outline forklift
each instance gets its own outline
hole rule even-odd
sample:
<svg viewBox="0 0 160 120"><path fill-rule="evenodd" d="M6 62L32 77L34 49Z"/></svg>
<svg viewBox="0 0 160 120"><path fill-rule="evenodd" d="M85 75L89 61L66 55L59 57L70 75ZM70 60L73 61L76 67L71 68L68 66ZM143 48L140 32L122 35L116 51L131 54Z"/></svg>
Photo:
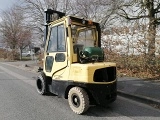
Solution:
<svg viewBox="0 0 160 120"><path fill-rule="evenodd" d="M64 13L50 9L46 9L45 12L46 33L45 38L45 46L43 63L43 67L40 71L40 73L36 80L36 84L37 90L39 94L44 95L51 93L63 98L68 99L69 106L74 113L78 114L82 114L86 112L91 105L100 105L104 106L115 101L117 96L117 82L116 67L116 63L112 62L105 62L105 57L103 49L101 47L101 31L99 23L84 19L85 18L80 18L72 16L65 16L65 13Z"/></svg>

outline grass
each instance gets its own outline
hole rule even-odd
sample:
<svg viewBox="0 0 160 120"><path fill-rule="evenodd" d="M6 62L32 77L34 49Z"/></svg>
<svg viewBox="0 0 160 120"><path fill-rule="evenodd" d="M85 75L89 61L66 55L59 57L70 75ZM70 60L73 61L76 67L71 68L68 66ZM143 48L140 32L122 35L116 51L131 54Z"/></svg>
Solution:
<svg viewBox="0 0 160 120"><path fill-rule="evenodd" d="M21 61L26 61L31 60L31 59L30 55L29 57L22 57Z"/></svg>

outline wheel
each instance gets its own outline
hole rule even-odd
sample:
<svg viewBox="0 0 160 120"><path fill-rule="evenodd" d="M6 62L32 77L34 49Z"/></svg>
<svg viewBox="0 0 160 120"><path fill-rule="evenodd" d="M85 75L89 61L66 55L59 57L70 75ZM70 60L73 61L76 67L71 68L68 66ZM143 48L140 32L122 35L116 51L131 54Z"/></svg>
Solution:
<svg viewBox="0 0 160 120"><path fill-rule="evenodd" d="M44 73L41 73L37 78L36 85L37 83L37 90L39 94L43 95L47 94L47 88L46 77Z"/></svg>
<svg viewBox="0 0 160 120"><path fill-rule="evenodd" d="M84 89L79 87L74 87L70 89L68 96L68 100L70 108L77 114L81 114L87 111L89 107L89 99L88 95Z"/></svg>

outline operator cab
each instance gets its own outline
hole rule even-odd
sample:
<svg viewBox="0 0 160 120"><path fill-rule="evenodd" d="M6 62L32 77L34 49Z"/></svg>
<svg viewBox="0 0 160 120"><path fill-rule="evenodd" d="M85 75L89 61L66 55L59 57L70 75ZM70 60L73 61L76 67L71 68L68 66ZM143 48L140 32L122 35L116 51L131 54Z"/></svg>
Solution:
<svg viewBox="0 0 160 120"><path fill-rule="evenodd" d="M47 10L46 13L46 24L47 22L46 29L47 27L46 33L48 33L46 37L46 39L50 39L47 41L47 45L48 44L46 49L47 54L51 53L52 52L63 52L63 55L62 53L59 55L63 57L62 61L66 63L64 57L68 55L66 54L72 51L70 58L71 57L72 58L71 63L77 63L75 62L82 63L86 63L90 62L103 61L104 59L104 55L103 50L99 47L101 47L101 43L100 41L101 37L101 33L99 24L94 22L90 20L81 19L76 17L70 16L63 16L66 14L51 10ZM55 13L59 14L56 16L58 20L53 20L53 18L55 18L54 12ZM49 58L50 60L48 61L54 61ZM54 56L56 55L51 55ZM48 62L51 63L53 62Z"/></svg>

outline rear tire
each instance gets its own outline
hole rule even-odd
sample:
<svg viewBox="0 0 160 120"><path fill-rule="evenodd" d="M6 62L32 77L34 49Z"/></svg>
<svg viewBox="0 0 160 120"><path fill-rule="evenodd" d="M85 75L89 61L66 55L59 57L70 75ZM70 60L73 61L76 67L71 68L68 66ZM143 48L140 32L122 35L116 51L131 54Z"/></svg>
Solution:
<svg viewBox="0 0 160 120"><path fill-rule="evenodd" d="M39 94L43 95L47 94L47 88L46 77L44 73L40 73L40 74L37 78L36 84L37 86L37 91Z"/></svg>
<svg viewBox="0 0 160 120"><path fill-rule="evenodd" d="M88 95L84 89L79 87L75 87L71 88L68 95L68 99L69 105L73 112L77 114L82 114L88 110L89 106L89 99Z"/></svg>

